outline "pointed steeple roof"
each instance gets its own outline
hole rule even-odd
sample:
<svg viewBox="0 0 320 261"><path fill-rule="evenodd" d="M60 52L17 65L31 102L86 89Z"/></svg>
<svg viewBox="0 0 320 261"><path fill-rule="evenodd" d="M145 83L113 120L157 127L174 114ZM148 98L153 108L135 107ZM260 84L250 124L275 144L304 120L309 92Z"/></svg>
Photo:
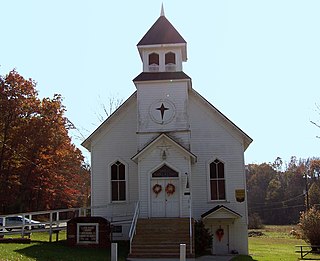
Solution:
<svg viewBox="0 0 320 261"><path fill-rule="evenodd" d="M165 16L163 2L161 6L161 11L160 16Z"/></svg>
<svg viewBox="0 0 320 261"><path fill-rule="evenodd" d="M167 19L164 14L163 4L161 10L161 15L139 42L137 46L147 45L164 44L175 44L184 43L185 45L186 41L183 38L170 22Z"/></svg>

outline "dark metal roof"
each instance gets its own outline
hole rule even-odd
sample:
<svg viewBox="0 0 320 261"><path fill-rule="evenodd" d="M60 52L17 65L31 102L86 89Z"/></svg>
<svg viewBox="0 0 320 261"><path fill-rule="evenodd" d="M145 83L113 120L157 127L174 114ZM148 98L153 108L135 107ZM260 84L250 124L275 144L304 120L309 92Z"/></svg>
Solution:
<svg viewBox="0 0 320 261"><path fill-rule="evenodd" d="M204 218L212 213L217 211L222 208L227 209L225 210L229 211L235 215L240 217L242 216L238 213L225 206L221 205L217 205L217 206L213 208L201 215L201 218Z"/></svg>
<svg viewBox="0 0 320 261"><path fill-rule="evenodd" d="M152 26L139 42L137 46L145 45L162 44L171 44L182 43L186 43L186 42L176 29L173 26L166 18L165 16L160 16L158 19Z"/></svg>
<svg viewBox="0 0 320 261"><path fill-rule="evenodd" d="M140 73L137 77L133 79L133 82L142 81L147 81L166 80L172 80L187 79L191 79L188 75L181 71L179 72L144 72Z"/></svg>

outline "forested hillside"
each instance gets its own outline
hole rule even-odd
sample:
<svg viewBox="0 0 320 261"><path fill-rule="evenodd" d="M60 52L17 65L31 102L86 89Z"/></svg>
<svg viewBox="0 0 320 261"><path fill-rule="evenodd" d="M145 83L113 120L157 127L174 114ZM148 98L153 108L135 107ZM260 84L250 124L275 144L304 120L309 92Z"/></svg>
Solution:
<svg viewBox="0 0 320 261"><path fill-rule="evenodd" d="M250 164L247 167L247 177L248 206L249 216L257 212L264 224L293 224L299 222L300 212L311 206L320 206L320 158L299 159L292 157L288 163L284 165L280 158L277 158L274 163Z"/></svg>

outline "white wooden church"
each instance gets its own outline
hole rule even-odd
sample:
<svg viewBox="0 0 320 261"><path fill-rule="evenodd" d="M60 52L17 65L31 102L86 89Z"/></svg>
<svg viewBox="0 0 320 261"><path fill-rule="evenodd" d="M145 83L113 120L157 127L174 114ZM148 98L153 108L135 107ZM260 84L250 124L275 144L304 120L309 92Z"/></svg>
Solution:
<svg viewBox="0 0 320 261"><path fill-rule="evenodd" d="M195 220L202 220L213 236L212 254L222 255L233 253L248 254L247 227L248 218L247 213L244 153L253 140L193 88L191 78L183 72L183 62L187 62L187 43L165 16L162 8L160 16L139 42L137 46L144 70L133 81L137 90L81 144L90 151L92 172L91 185L91 195L92 215L105 217L114 223L114 238L128 240L133 213L137 222L133 224L134 233L132 238L131 257L165 257L179 255L179 243L186 243L189 256L194 256L194 230L193 225ZM160 248L166 238L166 247Z"/></svg>

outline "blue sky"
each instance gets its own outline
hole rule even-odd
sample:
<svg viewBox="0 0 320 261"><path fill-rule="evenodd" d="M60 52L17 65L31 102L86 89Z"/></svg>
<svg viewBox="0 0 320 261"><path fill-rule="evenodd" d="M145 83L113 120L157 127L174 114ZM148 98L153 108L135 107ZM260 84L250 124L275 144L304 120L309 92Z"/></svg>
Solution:
<svg viewBox="0 0 320 261"><path fill-rule="evenodd" d="M62 1L18 0L2 0L0 22L1 26L0 47L0 74L4 75L14 68L26 78L32 78L38 83L37 87L40 97L51 97L56 93L62 94L67 111L66 115L78 128L86 138L100 123L96 114L102 114L101 104L108 104L110 98L127 99L136 89L131 80L141 72L142 65L136 46L138 42L160 15L160 8L163 1L166 16L188 43L188 61L184 65L184 71L192 78L193 88L207 99L254 140L245 153L246 163L273 162L278 156L287 162L292 155L303 158L319 156L320 140L315 137L320 134L320 129L311 124L310 120L320 122L320 116L316 104L320 105L320 14L320 1L272 0L259 1L255 0L224 1L140 0L135 1L75 0ZM75 137L74 142L80 147L81 140Z"/></svg>

